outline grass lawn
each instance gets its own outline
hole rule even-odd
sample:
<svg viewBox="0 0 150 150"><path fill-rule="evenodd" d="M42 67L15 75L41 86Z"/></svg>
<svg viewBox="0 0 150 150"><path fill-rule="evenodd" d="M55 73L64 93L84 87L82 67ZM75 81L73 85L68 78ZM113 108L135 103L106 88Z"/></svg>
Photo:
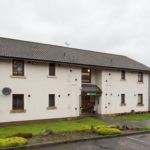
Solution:
<svg viewBox="0 0 150 150"><path fill-rule="evenodd" d="M72 120L68 121L64 120L53 120L45 122L35 123L31 123L20 125L12 125L1 127L0 128L0 138L9 136L20 132L23 133L32 133L34 135L40 135L45 129L49 129L54 130L52 131L56 133L63 132L72 132L79 131L85 126L92 126L90 125L96 126L100 125L105 126L109 124L104 122L103 122L98 119L97 119L93 117L87 117L85 118L84 118L76 120Z"/></svg>
<svg viewBox="0 0 150 150"><path fill-rule="evenodd" d="M132 121L136 120L134 121L143 120L150 120L150 113L146 113L144 114L131 114L127 115L115 116L112 118L119 120L126 120L131 121L134 120Z"/></svg>

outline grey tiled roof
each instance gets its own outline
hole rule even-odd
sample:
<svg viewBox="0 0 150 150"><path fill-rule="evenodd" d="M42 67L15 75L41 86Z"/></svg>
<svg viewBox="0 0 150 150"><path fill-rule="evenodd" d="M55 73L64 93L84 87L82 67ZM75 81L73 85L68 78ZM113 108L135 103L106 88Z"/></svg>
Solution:
<svg viewBox="0 0 150 150"><path fill-rule="evenodd" d="M85 93L97 93L101 94L102 92L100 88L96 85L90 84L82 84L82 92Z"/></svg>
<svg viewBox="0 0 150 150"><path fill-rule="evenodd" d="M110 54L98 52L83 50L72 48L57 46L45 44L30 42L18 40L4 38L0 38L0 57L9 57L13 58L13 57L17 58L30 59L48 61L76 64L93 66L102 67L129 69L137 70L150 71L150 68L136 61L125 56Z"/></svg>

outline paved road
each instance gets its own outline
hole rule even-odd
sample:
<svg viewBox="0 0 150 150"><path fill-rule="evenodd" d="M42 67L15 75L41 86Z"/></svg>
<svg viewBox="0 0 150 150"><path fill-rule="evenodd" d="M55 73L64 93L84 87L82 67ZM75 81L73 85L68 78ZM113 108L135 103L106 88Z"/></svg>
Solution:
<svg viewBox="0 0 150 150"><path fill-rule="evenodd" d="M67 144L63 144L54 146L45 147L37 149L37 147L36 150L149 150L150 150L150 134L140 134L142 135L131 136L115 138L108 139L96 140L87 141L83 142L79 142ZM33 150L35 150L36 149L32 149Z"/></svg>

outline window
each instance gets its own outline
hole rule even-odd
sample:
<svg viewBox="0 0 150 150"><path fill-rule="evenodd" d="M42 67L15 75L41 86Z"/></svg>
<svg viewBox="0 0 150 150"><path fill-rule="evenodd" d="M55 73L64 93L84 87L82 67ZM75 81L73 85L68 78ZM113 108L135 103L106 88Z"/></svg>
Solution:
<svg viewBox="0 0 150 150"><path fill-rule="evenodd" d="M143 94L138 94L138 105L143 105Z"/></svg>
<svg viewBox="0 0 150 150"><path fill-rule="evenodd" d="M49 94L49 107L55 107L55 95L53 94Z"/></svg>
<svg viewBox="0 0 150 150"><path fill-rule="evenodd" d="M14 60L13 63L13 75L16 76L24 76L24 61L20 60Z"/></svg>
<svg viewBox="0 0 150 150"><path fill-rule="evenodd" d="M125 105L125 94L121 94L121 105Z"/></svg>
<svg viewBox="0 0 150 150"><path fill-rule="evenodd" d="M82 71L82 83L91 83L91 69L85 68L83 68Z"/></svg>
<svg viewBox="0 0 150 150"><path fill-rule="evenodd" d="M125 80L125 76L126 74L124 70L122 70L121 73L121 79L124 80Z"/></svg>
<svg viewBox="0 0 150 150"><path fill-rule="evenodd" d="M55 76L55 64L54 63L50 63L49 66L49 76Z"/></svg>
<svg viewBox="0 0 150 150"><path fill-rule="evenodd" d="M14 94L13 97L13 105L12 108L13 106L12 110L24 110L24 95L22 94Z"/></svg>
<svg viewBox="0 0 150 150"><path fill-rule="evenodd" d="M144 73L140 72L138 74L138 82L143 82L143 74Z"/></svg>

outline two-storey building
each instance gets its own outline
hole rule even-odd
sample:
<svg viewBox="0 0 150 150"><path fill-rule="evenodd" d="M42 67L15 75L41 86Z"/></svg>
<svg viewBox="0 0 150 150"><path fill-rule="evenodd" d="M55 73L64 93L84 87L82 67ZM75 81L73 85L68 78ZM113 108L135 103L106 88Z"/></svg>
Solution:
<svg viewBox="0 0 150 150"><path fill-rule="evenodd" d="M110 114L132 112L144 112L149 111L149 78L150 68L140 63L125 56L109 54L91 51L77 49L51 45L3 38L0 38L0 114L0 123L9 122L35 120L59 118L77 117L83 114L95 113L102 114Z"/></svg>

